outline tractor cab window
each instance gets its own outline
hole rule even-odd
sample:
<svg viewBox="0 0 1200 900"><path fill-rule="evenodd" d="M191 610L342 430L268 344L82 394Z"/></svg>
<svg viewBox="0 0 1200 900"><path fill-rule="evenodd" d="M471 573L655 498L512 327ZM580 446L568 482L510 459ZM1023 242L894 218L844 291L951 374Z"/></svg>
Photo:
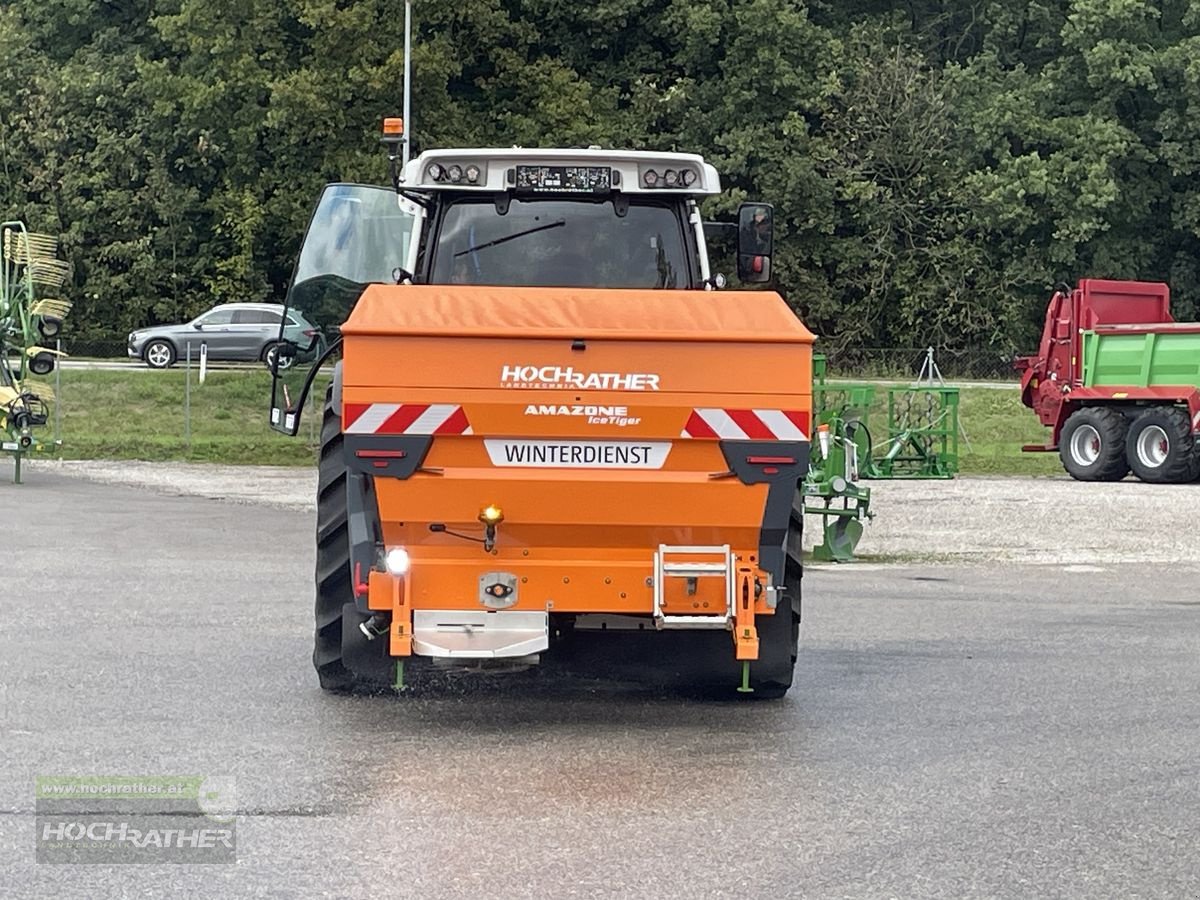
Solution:
<svg viewBox="0 0 1200 900"><path fill-rule="evenodd" d="M284 349L274 370L271 425L279 430L294 434L292 424L305 384L316 375L311 366L334 340L366 286L373 283L394 283L394 271L406 264L414 217L401 209L398 195L390 188L348 184L334 184L326 186L309 222L286 299L286 314L281 322L279 340Z"/></svg>
<svg viewBox="0 0 1200 900"><path fill-rule="evenodd" d="M683 234L683 222L673 206L632 200L620 215L613 201L597 201L511 198L506 209L489 199L462 199L447 206L442 217L430 276L431 283L454 284L664 289L687 288L691 279Z"/></svg>
<svg viewBox="0 0 1200 900"><path fill-rule="evenodd" d="M378 187L338 184L328 186L322 194L305 235L286 305L314 324L330 338L347 317L362 290L370 283L393 283L395 270L405 265L414 218L399 207L399 199L393 190Z"/></svg>

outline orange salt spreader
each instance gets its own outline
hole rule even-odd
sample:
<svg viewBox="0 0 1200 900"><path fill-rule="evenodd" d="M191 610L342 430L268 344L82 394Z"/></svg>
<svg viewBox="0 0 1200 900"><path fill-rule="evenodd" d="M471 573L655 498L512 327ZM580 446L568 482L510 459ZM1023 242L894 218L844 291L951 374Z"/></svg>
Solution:
<svg viewBox="0 0 1200 900"><path fill-rule="evenodd" d="M410 684L440 670L586 664L659 683L760 697L781 697L791 685L800 620L801 483L808 468L813 336L774 291L723 291L724 278L711 274L697 200L720 191L716 171L690 154L572 150L485 150L429 151L395 172L391 188L330 184L316 207L298 262L287 305L319 328L307 347L281 337L274 373L272 426L295 435L307 397L325 387L318 488L315 664L324 689L346 691ZM739 277L750 284L770 279L772 211L766 204L745 204L736 227Z"/></svg>

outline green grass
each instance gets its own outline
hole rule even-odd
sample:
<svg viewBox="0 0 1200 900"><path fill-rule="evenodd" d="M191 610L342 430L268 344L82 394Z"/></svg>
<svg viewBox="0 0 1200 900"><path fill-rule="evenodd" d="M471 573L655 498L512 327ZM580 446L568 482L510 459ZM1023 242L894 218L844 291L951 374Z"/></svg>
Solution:
<svg viewBox="0 0 1200 900"><path fill-rule="evenodd" d="M200 461L239 464L309 465L315 461L315 428L319 427L319 415L305 415L300 434L293 439L271 430L267 424L271 379L265 368L209 373L203 386L197 383L196 372L192 372L190 442L185 434L185 372L62 370L59 392L63 444L58 453L46 452L69 459L123 459ZM44 441L53 435L50 426L39 435Z"/></svg>
<svg viewBox="0 0 1200 900"><path fill-rule="evenodd" d="M1057 453L1022 453L1022 444L1044 444L1049 434L1032 411L1021 404L1019 389L962 388L960 392L960 420L969 443L960 437L960 472L964 474L1049 475L1062 474L1062 467Z"/></svg>
<svg viewBox="0 0 1200 900"><path fill-rule="evenodd" d="M293 439L271 431L267 424L271 379L264 369L252 368L241 371L210 372L204 385L198 385L193 371L191 394L191 441L185 440L185 372L173 370L167 372L62 370L60 392L63 445L59 451L48 450L46 454L71 459L87 458L202 461L241 464L310 465L314 462L319 415L306 410L299 435ZM960 390L960 415L970 446L960 436L961 474L1047 475L1061 473L1057 454L1022 454L1022 443L1041 443L1046 434L1031 411L1021 406L1018 390L974 387ZM877 435L882 431L884 390L878 389L872 417ZM39 436L49 440L53 429L45 428Z"/></svg>

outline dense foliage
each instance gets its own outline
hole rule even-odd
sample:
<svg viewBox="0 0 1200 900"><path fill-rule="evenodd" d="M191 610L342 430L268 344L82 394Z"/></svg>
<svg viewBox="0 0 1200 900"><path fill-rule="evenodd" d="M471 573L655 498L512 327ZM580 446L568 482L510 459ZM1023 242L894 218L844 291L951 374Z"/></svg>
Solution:
<svg viewBox="0 0 1200 900"><path fill-rule="evenodd" d="M715 218L748 197L772 200L779 216L778 287L814 329L834 345L988 347L1001 352L1031 345L1050 286L1086 275L1169 280L1179 316L1195 316L1200 292L1200 129L1200 4L1170 0L1013 0L953 3L871 0L463 0L453 4L415 0L414 147L491 144L620 146L701 151L717 165L729 190L707 210ZM6 215L65 236L66 255L76 263L73 328L84 336L120 335L131 327L186 316L219 301L281 298L308 210L320 185L329 180L385 180L377 123L401 107L403 4L397 0L252 0L230 5L196 0L6 0L0 15L0 202Z"/></svg>

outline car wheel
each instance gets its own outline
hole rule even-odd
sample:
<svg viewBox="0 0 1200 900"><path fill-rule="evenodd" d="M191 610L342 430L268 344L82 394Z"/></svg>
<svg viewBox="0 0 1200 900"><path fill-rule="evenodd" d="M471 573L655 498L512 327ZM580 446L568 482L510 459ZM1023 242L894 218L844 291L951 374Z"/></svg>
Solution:
<svg viewBox="0 0 1200 900"><path fill-rule="evenodd" d="M274 373L276 370L276 359L278 355L279 344L271 344L265 350L262 355L262 359L270 372ZM286 355L278 360L278 371L283 371L288 369L293 365L295 358L293 355Z"/></svg>
<svg viewBox="0 0 1200 900"><path fill-rule="evenodd" d="M168 341L162 340L154 340L147 345L144 351L143 356L147 365L153 368L161 369L169 367L174 363L176 356L175 348Z"/></svg>

